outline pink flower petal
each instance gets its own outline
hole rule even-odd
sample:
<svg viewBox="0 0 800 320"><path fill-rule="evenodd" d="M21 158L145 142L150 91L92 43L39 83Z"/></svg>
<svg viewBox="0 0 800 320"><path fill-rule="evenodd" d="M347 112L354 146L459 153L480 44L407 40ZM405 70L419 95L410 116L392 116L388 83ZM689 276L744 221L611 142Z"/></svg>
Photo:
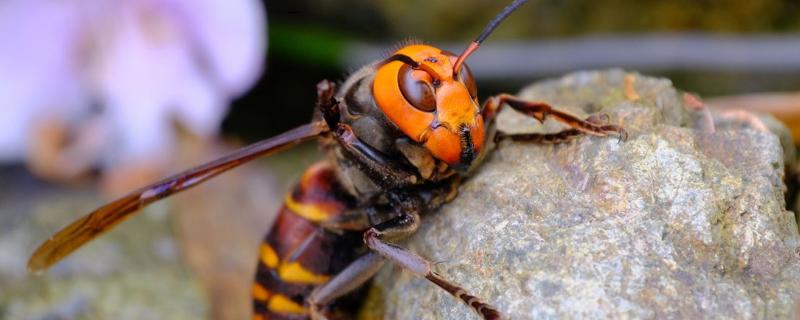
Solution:
<svg viewBox="0 0 800 320"><path fill-rule="evenodd" d="M0 2L0 119L4 120L0 128L0 160L20 159L25 156L33 123L37 117L48 116L60 116L66 118L80 111L86 103L80 77L76 76L75 58L77 54L74 43L79 43L79 34L78 13L76 7L60 1L34 2L25 0L11 1Z"/></svg>

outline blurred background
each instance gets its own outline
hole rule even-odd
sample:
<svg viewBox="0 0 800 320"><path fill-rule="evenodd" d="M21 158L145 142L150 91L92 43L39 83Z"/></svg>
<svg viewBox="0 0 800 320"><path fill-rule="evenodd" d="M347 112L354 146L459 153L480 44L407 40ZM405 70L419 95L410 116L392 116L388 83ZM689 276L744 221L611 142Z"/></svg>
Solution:
<svg viewBox="0 0 800 320"><path fill-rule="evenodd" d="M249 287L260 239L269 226L284 193L304 167L319 158L314 145L307 145L231 172L203 186L153 206L42 275L28 275L24 267L30 252L53 232L102 203L163 176L210 160L245 144L266 138L307 122L313 110L316 83L322 79L341 80L358 67L385 56L396 44L412 38L460 53L507 1L443 0L260 1L256 0L7 0L0 3L0 235L0 319L180 319L191 318L240 319L250 317ZM503 23L469 61L482 98L500 92L515 92L530 82L578 70L619 67L672 79L677 87L698 95L714 108L741 108L771 112L792 126L796 140L800 135L800 2L787 0L717 1L531 1Z"/></svg>

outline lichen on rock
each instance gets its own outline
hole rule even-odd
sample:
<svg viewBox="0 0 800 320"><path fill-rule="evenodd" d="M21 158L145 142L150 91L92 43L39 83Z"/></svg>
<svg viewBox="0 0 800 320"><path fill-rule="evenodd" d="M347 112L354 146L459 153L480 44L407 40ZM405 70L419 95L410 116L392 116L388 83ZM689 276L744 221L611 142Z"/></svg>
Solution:
<svg viewBox="0 0 800 320"><path fill-rule="evenodd" d="M403 245L437 263L438 272L496 306L512 319L579 317L690 318L791 318L797 316L800 287L800 238L794 214L785 208L784 163L795 154L791 143L782 144L777 135L745 125L735 126L714 115L715 131L694 125L707 114L689 108L670 81L617 70L580 72L529 86L520 93L523 98L545 102L583 117L596 113L608 114L612 122L623 125L630 135L625 142L614 138L582 137L562 145L544 145L502 140L481 168L461 186L459 196L440 210L425 216L419 232ZM385 319L477 319L471 311L441 289L396 267L385 268L376 278L373 299L383 299ZM507 109L498 116L498 129L514 132L556 131L564 127L551 120L543 125Z"/></svg>

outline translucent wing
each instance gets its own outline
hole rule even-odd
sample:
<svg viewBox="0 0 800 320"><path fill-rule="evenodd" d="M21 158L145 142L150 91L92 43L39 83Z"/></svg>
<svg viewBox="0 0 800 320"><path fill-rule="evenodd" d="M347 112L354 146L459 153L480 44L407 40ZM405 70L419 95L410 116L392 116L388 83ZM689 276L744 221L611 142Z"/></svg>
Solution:
<svg viewBox="0 0 800 320"><path fill-rule="evenodd" d="M84 244L110 229L127 218L140 209L156 201L199 184L219 174L257 158L275 153L297 144L313 139L327 130L327 125L322 122L314 122L286 132L282 134L253 144L238 150L224 157L177 174L150 185L137 190L127 195L102 206L64 228L42 244L33 254L28 262L28 268L31 272L44 270L71 253Z"/></svg>

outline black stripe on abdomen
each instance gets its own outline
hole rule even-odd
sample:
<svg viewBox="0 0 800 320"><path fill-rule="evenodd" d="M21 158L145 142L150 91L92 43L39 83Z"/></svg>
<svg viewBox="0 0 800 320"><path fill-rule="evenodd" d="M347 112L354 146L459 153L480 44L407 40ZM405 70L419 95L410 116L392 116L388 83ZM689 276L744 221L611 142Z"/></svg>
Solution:
<svg viewBox="0 0 800 320"><path fill-rule="evenodd" d="M338 201L342 196L341 188L336 180L331 167L326 164L318 164L308 169L295 189L287 196L285 204L279 212L275 222L261 244L258 266L252 292L255 318L264 319L305 319L309 312L304 303L306 299L314 289L342 270L359 256L364 250L361 233L336 234L323 230L318 223L343 213L352 201L344 200ZM338 300L332 307L336 314L354 314L360 298L349 295Z"/></svg>

